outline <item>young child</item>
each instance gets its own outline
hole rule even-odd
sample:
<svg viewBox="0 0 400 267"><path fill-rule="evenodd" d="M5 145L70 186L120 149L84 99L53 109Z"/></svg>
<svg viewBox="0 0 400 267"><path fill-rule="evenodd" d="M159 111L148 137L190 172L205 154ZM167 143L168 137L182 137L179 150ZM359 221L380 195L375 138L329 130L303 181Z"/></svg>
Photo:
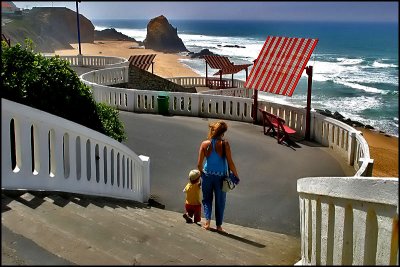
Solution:
<svg viewBox="0 0 400 267"><path fill-rule="evenodd" d="M183 190L186 194L185 207L186 212L183 215L187 223L191 223L193 222L191 217L194 215L194 222L196 223L201 221L201 201L200 196L201 190L200 171L196 169L190 171L189 176L189 181Z"/></svg>

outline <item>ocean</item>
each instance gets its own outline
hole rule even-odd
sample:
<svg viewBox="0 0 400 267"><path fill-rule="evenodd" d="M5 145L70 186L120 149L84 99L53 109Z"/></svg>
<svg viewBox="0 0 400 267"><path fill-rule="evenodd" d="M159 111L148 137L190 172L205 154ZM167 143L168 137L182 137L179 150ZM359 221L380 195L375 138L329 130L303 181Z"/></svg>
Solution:
<svg viewBox="0 0 400 267"><path fill-rule="evenodd" d="M333 112L337 111L345 117L373 127L390 135L398 136L399 69L398 64L398 23L346 22L299 22L265 21L233 21L169 20L170 24L178 29L178 34L189 51L198 52L206 48L216 54L226 56L236 64L252 63L258 56L267 36L278 36L312 38L318 38L319 41L307 65L313 65L313 74L311 108L316 109L327 109ZM112 28L139 41L143 41L146 37L148 20L126 20L92 20L96 30ZM291 98L290 97L261 92L258 98L276 101L300 107L306 107L307 89L307 76L304 72ZM188 66L201 76L205 76L205 63L203 59L183 59L182 63ZM245 70L234 75L235 79L245 80ZM208 73L210 77L215 71L209 68ZM240 47L224 47L227 45ZM226 75L227 79L232 75Z"/></svg>

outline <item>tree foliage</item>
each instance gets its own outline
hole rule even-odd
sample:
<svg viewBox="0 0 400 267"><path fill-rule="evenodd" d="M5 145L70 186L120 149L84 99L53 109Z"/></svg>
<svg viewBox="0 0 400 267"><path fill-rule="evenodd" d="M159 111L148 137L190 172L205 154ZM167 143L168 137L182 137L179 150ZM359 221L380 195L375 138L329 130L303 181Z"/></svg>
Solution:
<svg viewBox="0 0 400 267"><path fill-rule="evenodd" d="M92 95L90 88L84 84L70 67L68 62L59 58L58 56L47 58L32 51L33 45L31 41L27 40L23 48L19 43L14 46L8 47L6 43L2 42L2 52L1 57L2 61L1 78L2 82L1 97L42 110L75 122L107 135L121 142L125 139L124 129L123 125L118 116L118 111L103 104L96 103Z"/></svg>

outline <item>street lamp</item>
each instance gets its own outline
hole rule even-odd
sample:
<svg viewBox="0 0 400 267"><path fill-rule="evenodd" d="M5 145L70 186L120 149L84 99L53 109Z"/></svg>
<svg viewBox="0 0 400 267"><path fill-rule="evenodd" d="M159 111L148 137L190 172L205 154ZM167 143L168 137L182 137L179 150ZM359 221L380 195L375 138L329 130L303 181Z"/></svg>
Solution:
<svg viewBox="0 0 400 267"><path fill-rule="evenodd" d="M82 1L76 1L76 5L77 21L78 37L79 51L79 55L81 55L81 49L80 34L80 30L79 17L78 2L80 3Z"/></svg>

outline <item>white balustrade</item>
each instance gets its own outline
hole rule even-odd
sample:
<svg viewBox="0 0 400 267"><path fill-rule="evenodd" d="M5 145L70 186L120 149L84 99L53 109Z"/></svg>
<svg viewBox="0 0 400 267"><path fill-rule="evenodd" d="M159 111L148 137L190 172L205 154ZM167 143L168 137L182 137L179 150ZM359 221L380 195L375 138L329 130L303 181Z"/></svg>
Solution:
<svg viewBox="0 0 400 267"><path fill-rule="evenodd" d="M303 178L298 180L297 187L300 202L301 258L297 265L367 264L398 265L398 178L365 178L360 176L372 176L373 161L370 157L368 145L361 132L342 122L311 111L310 136L314 141L324 146L329 147L357 171L354 177L335 177ZM40 111L2 99L2 186L11 189L22 188L44 190L54 190L112 196L143 201L147 200L150 195L149 157L139 156L121 144L89 129ZM96 101L105 103L118 109L134 112L156 113L158 109L158 95L169 95L169 113L174 115L194 116L252 122L251 111L253 103L252 91L244 88L244 81L234 80L233 84L236 88L206 91L198 94L117 88L108 85L128 82L127 61L111 58L100 60L94 57L78 57L63 57L75 66L84 64L96 66L111 64L121 64L122 66L89 72L80 76L84 83L91 87ZM259 100L257 106L282 118L288 126L296 130L301 137L305 136L306 109ZM206 86L206 77L176 77L167 79L184 87Z"/></svg>
<svg viewBox="0 0 400 267"><path fill-rule="evenodd" d="M169 112L173 115L197 116L252 122L251 112L253 91L245 88L230 88L226 89L212 90L196 94L172 92L167 92L170 98ZM361 132L346 124L311 110L310 135L311 139L325 146L332 148L334 152L340 155L357 171L355 176L372 176L373 161L370 157L368 145L363 137ZM107 85L128 82L128 67L120 67L93 71L80 76L83 81L92 87L96 101L101 101L123 110L138 112L156 113L158 109L157 97L159 93L152 91L108 87ZM258 107L278 116L285 120L286 125L295 130L300 137L304 137L306 129L305 121L306 117L306 109L277 103L271 101L259 100ZM204 77L177 77L167 79L183 86L198 86L206 82Z"/></svg>
<svg viewBox="0 0 400 267"><path fill-rule="evenodd" d="M104 85L109 85L127 83L128 81L128 67L112 67L114 68L110 68L104 69L91 71L83 74L80 77L81 80L95 84Z"/></svg>
<svg viewBox="0 0 400 267"><path fill-rule="evenodd" d="M304 137L305 135L305 124L306 110L301 108L296 107L277 103L263 100L258 100L258 108L260 108L285 120L285 124L296 131L299 136ZM259 112L258 115L261 121L261 115Z"/></svg>
<svg viewBox="0 0 400 267"><path fill-rule="evenodd" d="M245 98L251 98L253 94L253 90L251 90L241 87L243 88L236 88L218 89L214 89L200 92L200 94L207 94L218 95L233 96Z"/></svg>
<svg viewBox="0 0 400 267"><path fill-rule="evenodd" d="M329 177L300 178L297 182L297 190L299 194L301 245L301 260L295 265L398 265L398 178Z"/></svg>
<svg viewBox="0 0 400 267"><path fill-rule="evenodd" d="M207 86L205 77L175 77L171 78L165 78L168 80L182 86L187 87L205 87ZM244 89L244 85L245 81L240 80L236 79L233 79L233 83L232 84L232 79L223 78L222 80L226 81L228 85L228 87L240 88ZM230 89L232 88L227 88Z"/></svg>
<svg viewBox="0 0 400 267"><path fill-rule="evenodd" d="M78 56L59 56L60 59L68 61L70 65L71 66L78 67L76 66L83 67L92 67L99 68L110 67L127 66L128 64L128 60L124 58L116 57L93 56L76 55ZM52 55L43 55L46 57L55 57Z"/></svg>
<svg viewBox="0 0 400 267"><path fill-rule="evenodd" d="M145 156L138 156L126 146L113 139L83 126L39 110L4 99L2 99L2 188L6 189L49 190L114 197L144 202L148 200L150 196L149 158Z"/></svg>

